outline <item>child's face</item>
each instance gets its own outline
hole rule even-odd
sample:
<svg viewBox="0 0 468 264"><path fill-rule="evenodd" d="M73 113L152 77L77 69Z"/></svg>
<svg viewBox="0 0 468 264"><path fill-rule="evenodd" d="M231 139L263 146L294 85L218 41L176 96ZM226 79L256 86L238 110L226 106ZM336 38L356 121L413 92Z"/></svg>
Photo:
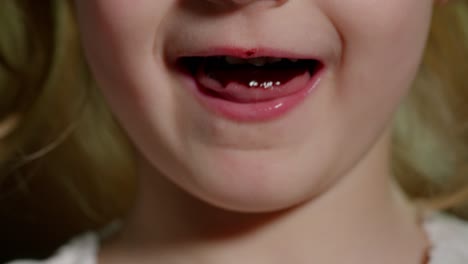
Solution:
<svg viewBox="0 0 468 264"><path fill-rule="evenodd" d="M259 0L243 6L229 6L231 1L215 0L77 0L78 14L88 58L94 73L111 107L137 148L151 164L171 180L196 196L224 208L246 211L265 211L289 207L319 194L364 160L376 141L380 140L399 102L407 91L416 73L428 30L433 2L429 0L293 0L286 1ZM303 100L287 99L267 89L250 88L240 85L212 90L206 82L245 82L244 77L254 66L240 65L238 69L219 72L211 58L202 63L195 62L192 73L183 73L173 65L183 57L211 55L284 57L319 60L323 67L320 71L302 70L304 66L297 66L310 85L316 81L315 87ZM275 71L263 65L258 70L273 82L302 81L298 76L285 77L282 65ZM274 102L254 103L252 91L269 92L258 96L276 97ZM217 91L215 98L199 92L196 82L208 91ZM228 88L234 91L226 95Z"/></svg>

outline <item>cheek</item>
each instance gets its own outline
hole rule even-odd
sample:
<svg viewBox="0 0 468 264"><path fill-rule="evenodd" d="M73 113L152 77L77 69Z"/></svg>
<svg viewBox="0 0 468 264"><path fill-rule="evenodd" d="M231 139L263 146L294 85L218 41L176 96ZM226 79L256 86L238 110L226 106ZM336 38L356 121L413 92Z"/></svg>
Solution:
<svg viewBox="0 0 468 264"><path fill-rule="evenodd" d="M373 1L349 0L345 2L338 0L328 0L328 5L332 5L332 16L344 43L343 56L342 60L343 66L355 65L357 70L366 63L369 72L360 72L359 75L365 75L371 72L390 76L394 79L412 72L419 62L424 47L432 13L432 3L428 0L395 0L391 1L381 0Z"/></svg>
<svg viewBox="0 0 468 264"><path fill-rule="evenodd" d="M158 109L171 109L170 98L166 89L155 89L160 82L167 82L161 74L163 65L161 50L162 41L157 38L163 33L159 31L163 22L163 15L174 1L156 0L137 0L133 1L123 0L76 0L77 15L87 59L100 88L116 117L127 130L136 133L152 130L147 127L141 130L141 124L149 122L140 122L150 117L143 117L142 113L156 112L152 118L164 120L162 111L154 111L156 101ZM142 138L151 137L139 134L134 138ZM157 122L160 126L169 126L165 123ZM152 108L152 112L145 108Z"/></svg>
<svg viewBox="0 0 468 264"><path fill-rule="evenodd" d="M81 21L86 22L93 28L105 25L109 30L113 30L114 33L125 32L140 31L141 27L145 25L144 21L149 22L150 20L154 22L161 19L162 15L168 8L170 1L164 0L155 1L145 0L125 1L127 0L74 0L79 16L83 18ZM154 27L156 25L151 23L150 27Z"/></svg>
<svg viewBox="0 0 468 264"><path fill-rule="evenodd" d="M391 1L381 0L349 0L345 2L340 0L322 0L324 8L336 25L338 29L344 38L355 38L372 39L376 40L383 37L387 38L389 37L397 41L396 37L400 37L413 34L417 31L424 34L424 30L427 26L431 16L433 3L431 0L395 0Z"/></svg>
<svg viewBox="0 0 468 264"><path fill-rule="evenodd" d="M173 1L160 0L156 1L148 0L137 0L133 1L121 0L75 0L79 24L88 61L97 80L111 105L118 109L128 105L128 98L132 98L138 101L141 96L136 88L142 86L138 81L143 80L157 71L154 67L161 65L162 55L158 51L162 41L157 37L162 33L158 31L163 21L163 16L167 11Z"/></svg>
<svg viewBox="0 0 468 264"><path fill-rule="evenodd" d="M432 5L427 0L394 0L390 1L380 0L322 0L322 9L326 11L340 35L342 44L342 55L338 67L333 70L334 88L327 91L330 99L330 120L336 120L334 130L330 133L335 133L335 138L342 141L334 146L346 146L353 151L364 151L363 146L370 146L369 142L377 137L388 126L393 115L401 100L410 88L418 69L424 48L429 27L432 10ZM337 155L340 159L349 159L353 155Z"/></svg>
<svg viewBox="0 0 468 264"><path fill-rule="evenodd" d="M432 2L428 0L395 0L391 1L379 0L373 1L351 0L346 1L334 0L327 0L323 2L342 38L343 46L343 55L337 76L338 83L337 96L340 105L352 105L356 110L357 115L373 118L379 112L385 111L392 112L401 98L408 90L416 74L424 48L431 18L432 8ZM372 108L378 111L370 111Z"/></svg>
<svg viewBox="0 0 468 264"><path fill-rule="evenodd" d="M117 0L76 0L75 2L77 9L78 19L89 61L97 70L104 69L112 69L121 73L129 72L127 68L131 68L133 63L145 56L147 61L150 54L157 55L154 51L158 41L157 37L159 33L158 29L163 19L163 15L169 7L169 1L159 0L160 1L140 0L135 1Z"/></svg>
<svg viewBox="0 0 468 264"><path fill-rule="evenodd" d="M110 35L118 36L119 35L124 35L130 37L135 37L127 34L132 34L133 28L138 28L144 9L142 9L142 5L135 5L134 1L112 0L98 0L94 1L90 0L76 0L75 3L81 27L86 35L90 34L94 37L100 39L99 37L106 38Z"/></svg>

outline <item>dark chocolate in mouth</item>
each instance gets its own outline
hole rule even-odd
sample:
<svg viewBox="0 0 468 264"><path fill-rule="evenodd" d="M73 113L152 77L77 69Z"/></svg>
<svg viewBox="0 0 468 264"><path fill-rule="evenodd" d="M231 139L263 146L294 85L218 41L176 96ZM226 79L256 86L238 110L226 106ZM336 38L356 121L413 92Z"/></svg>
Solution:
<svg viewBox="0 0 468 264"><path fill-rule="evenodd" d="M215 79L226 77L220 75L227 75L228 73L241 72L248 75L243 78L238 74L234 77L246 80L239 80L239 83L243 83L246 81L251 81L252 78L256 79L261 82L266 77L274 82L275 77L274 75L282 80L278 80L282 82L288 81L278 76L278 72L291 73L286 75L293 75L296 73L308 71L311 76L315 75L323 66L319 60L311 59L278 58L274 57L261 57L246 59L228 56L210 56L208 57L184 57L178 60L178 64L181 68L192 75L196 75L201 71ZM219 80L223 83L225 81Z"/></svg>
<svg viewBox="0 0 468 264"><path fill-rule="evenodd" d="M261 57L245 59L227 56L212 56L208 57L189 57L181 58L178 62L183 71L193 76L195 81L199 84L200 91L207 95L232 101L245 102L268 100L280 94L286 95L297 89L291 86L292 83L297 83L299 79L306 82L318 73L323 66L320 61L312 59L296 59L265 57ZM266 92L277 90L269 94L253 92L260 89ZM245 88L246 90L239 90L239 86L233 91L233 83Z"/></svg>

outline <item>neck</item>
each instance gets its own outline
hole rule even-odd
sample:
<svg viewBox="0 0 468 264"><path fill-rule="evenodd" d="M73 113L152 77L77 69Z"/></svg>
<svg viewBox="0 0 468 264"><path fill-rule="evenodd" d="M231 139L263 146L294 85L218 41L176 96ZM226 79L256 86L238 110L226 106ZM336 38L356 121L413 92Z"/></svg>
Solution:
<svg viewBox="0 0 468 264"><path fill-rule="evenodd" d="M425 246L424 235L418 224L414 211L390 176L387 142L388 138L384 136L351 172L315 198L284 211L265 214L244 214L226 211L209 205L189 195L162 177L146 162L141 163L140 188L135 207L130 214L122 231L113 242L104 247L101 259L115 258L109 263L117 263L117 254L120 259L128 258L133 263L157 262L168 263L241 263L253 264L294 262L295 263L400 263L417 264L421 263Z"/></svg>

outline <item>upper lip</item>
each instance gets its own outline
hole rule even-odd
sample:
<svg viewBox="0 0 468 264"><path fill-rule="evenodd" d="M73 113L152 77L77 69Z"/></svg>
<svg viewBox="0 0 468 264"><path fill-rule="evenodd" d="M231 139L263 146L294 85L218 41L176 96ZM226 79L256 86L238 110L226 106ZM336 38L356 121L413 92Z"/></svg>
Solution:
<svg viewBox="0 0 468 264"><path fill-rule="evenodd" d="M334 29L333 25L325 20L324 16L310 17L298 16L281 23L276 23L280 12L274 15L268 12L244 14L240 12L226 17L206 17L197 23L193 20L188 20L192 23L187 23L176 19L170 23L163 37L157 39L158 54L169 64L175 64L180 58L189 57L232 56L232 57L245 58L267 57L312 60L317 60L328 66L332 66L340 62L342 48L340 36ZM252 16L248 21L246 16Z"/></svg>
<svg viewBox="0 0 468 264"><path fill-rule="evenodd" d="M172 63L176 63L179 59L189 57L200 57L223 56L228 56L241 58L245 59L263 57L298 59L315 60L319 61L323 63L323 59L316 55L304 54L289 51L285 50L272 48L268 47L257 47L249 48L245 47L229 46L215 46L213 47L209 47L205 49L185 51L176 52L169 58Z"/></svg>
<svg viewBox="0 0 468 264"><path fill-rule="evenodd" d="M244 59L249 59L263 57L278 58L298 60L312 60L317 61L321 68L325 65L323 60L316 56L305 55L283 50L263 47L253 48L248 48L228 46L215 46L213 47L199 50L187 51L179 53L175 56L175 60L170 60L172 65L179 71L189 74L193 74L198 69L196 65L189 63L185 59L198 57L203 58L225 56L236 57Z"/></svg>

